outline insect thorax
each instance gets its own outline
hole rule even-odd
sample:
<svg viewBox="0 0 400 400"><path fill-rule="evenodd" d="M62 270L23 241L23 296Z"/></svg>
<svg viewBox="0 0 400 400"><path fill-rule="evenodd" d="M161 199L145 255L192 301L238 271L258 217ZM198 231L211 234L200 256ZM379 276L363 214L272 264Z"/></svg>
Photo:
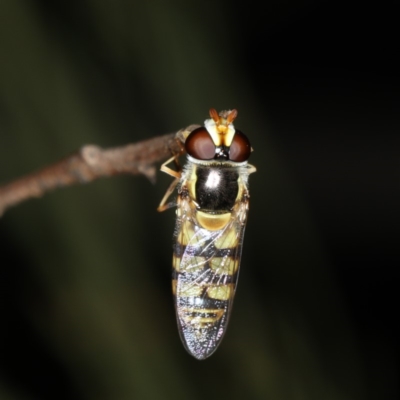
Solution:
<svg viewBox="0 0 400 400"><path fill-rule="evenodd" d="M230 212L234 206L238 198L240 190L240 182L246 185L247 177L243 178L243 166L230 163L198 163L194 162L189 158L186 165L182 184L187 187L189 196L196 204L198 209L202 211L216 214Z"/></svg>

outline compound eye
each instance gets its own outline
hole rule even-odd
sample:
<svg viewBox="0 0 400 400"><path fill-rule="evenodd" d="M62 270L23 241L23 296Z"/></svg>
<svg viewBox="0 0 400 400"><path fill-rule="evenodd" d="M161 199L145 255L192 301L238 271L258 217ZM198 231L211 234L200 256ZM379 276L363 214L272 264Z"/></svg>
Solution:
<svg viewBox="0 0 400 400"><path fill-rule="evenodd" d="M200 160L210 160L214 158L215 154L216 147L208 131L204 127L200 127L191 132L187 138L185 142L185 148L187 153L194 158Z"/></svg>
<svg viewBox="0 0 400 400"><path fill-rule="evenodd" d="M238 162L242 162L246 161L249 157L251 153L251 146L249 141L246 135L240 131L236 129L234 137L230 147L229 158L231 161Z"/></svg>

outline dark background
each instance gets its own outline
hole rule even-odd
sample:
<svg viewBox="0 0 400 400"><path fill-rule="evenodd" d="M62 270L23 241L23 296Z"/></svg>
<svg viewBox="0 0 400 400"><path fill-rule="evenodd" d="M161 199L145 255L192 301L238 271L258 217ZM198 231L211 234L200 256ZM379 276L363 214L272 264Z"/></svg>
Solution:
<svg viewBox="0 0 400 400"><path fill-rule="evenodd" d="M209 108L239 110L236 126L247 133L255 150L250 160L259 171L250 177L251 207L245 239L240 280L228 333L216 354L202 363L187 355L178 337L170 289L170 267L174 212L156 213L156 208L171 179L160 173L155 186L142 177L119 177L61 190L11 209L0 219L0 399L198 399L202 398L261 399L398 399L398 287L400 206L399 116L398 9L395 1L368 5L360 2L306 1L233 2L227 1L56 1L5 0L0 3L0 180L2 184L59 159L90 142L106 148L149 138L206 120Z"/></svg>

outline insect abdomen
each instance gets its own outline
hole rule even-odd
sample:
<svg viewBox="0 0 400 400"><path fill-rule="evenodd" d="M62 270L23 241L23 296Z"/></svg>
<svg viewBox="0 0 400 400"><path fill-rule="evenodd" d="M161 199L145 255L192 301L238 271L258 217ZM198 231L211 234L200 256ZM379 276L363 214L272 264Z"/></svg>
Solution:
<svg viewBox="0 0 400 400"><path fill-rule="evenodd" d="M183 219L177 227L175 249L173 259L173 290L177 312L178 325L182 339L190 353L200 360L209 356L217 347L223 336L227 323L236 285L239 262L239 239L236 230L233 226L228 229L216 231L211 231L199 227L190 219ZM229 248L225 246L229 243Z"/></svg>

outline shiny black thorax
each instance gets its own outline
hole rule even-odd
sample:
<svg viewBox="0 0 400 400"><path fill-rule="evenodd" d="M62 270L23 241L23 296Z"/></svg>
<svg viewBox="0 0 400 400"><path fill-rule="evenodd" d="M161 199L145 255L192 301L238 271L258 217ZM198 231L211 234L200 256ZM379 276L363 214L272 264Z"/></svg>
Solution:
<svg viewBox="0 0 400 400"><path fill-rule="evenodd" d="M230 211L234 205L239 191L238 180L239 175L236 168L219 166L207 166L205 167L198 165L196 169L197 180L195 186L196 200L201 210L216 212L225 211Z"/></svg>

